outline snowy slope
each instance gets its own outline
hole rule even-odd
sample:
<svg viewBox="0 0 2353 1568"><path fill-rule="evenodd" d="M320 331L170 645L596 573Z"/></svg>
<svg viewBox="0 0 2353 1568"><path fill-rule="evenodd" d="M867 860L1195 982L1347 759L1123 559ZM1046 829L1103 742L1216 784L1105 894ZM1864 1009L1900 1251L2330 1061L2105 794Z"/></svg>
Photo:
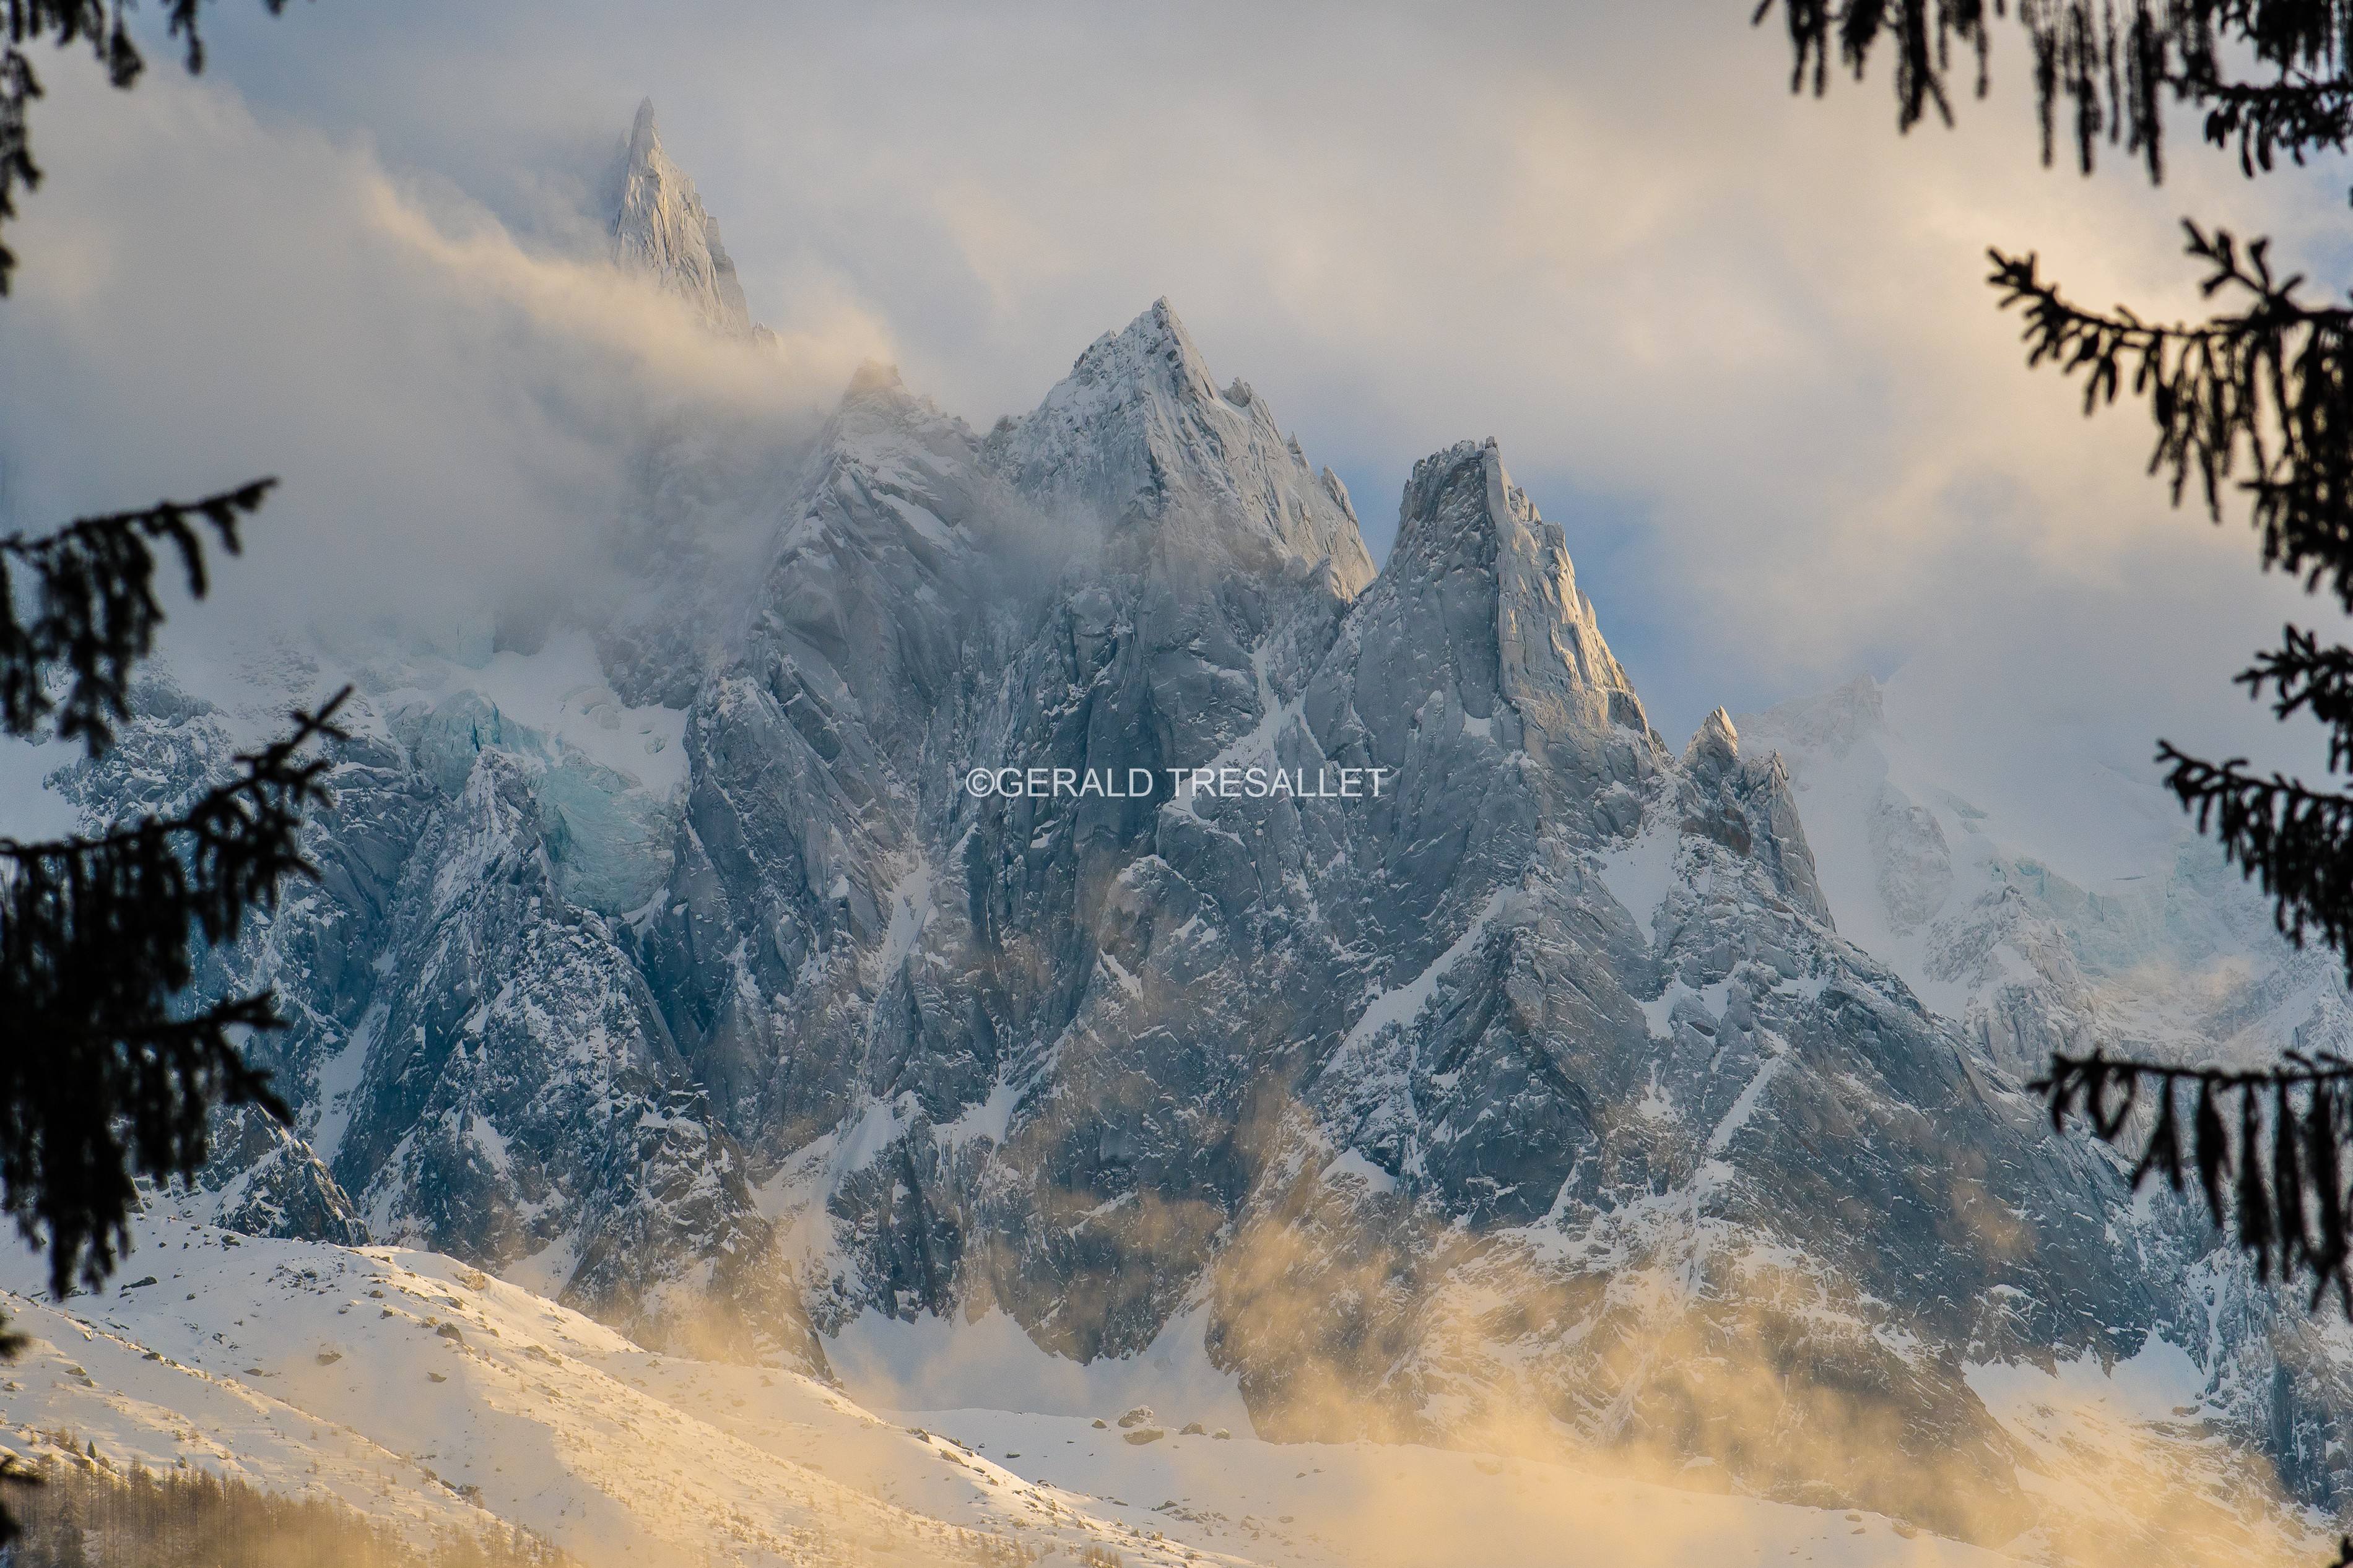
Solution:
<svg viewBox="0 0 2353 1568"><path fill-rule="evenodd" d="M990 1541L1073 1559L1092 1546L1130 1563L1221 1562L1325 1565L1587 1563L1644 1554L1670 1562L1992 1567L2010 1559L1861 1515L1618 1479L1532 1460L1396 1445L1282 1445L1178 1432L1162 1416L1141 1445L1108 1418L968 1409L879 1415L794 1373L651 1355L581 1316L433 1254L262 1240L153 1217L142 1223L128 1281L104 1297L46 1303L39 1258L12 1247L0 1261L6 1312L32 1342L0 1383L0 1443L25 1451L68 1431L115 1464L203 1466L288 1495L332 1496L425 1535L501 1520L536 1531L591 1563L993 1561Z"/></svg>
<svg viewBox="0 0 2353 1568"><path fill-rule="evenodd" d="M459 1527L484 1511L536 1531L590 1563L839 1563L859 1548L957 1562L984 1550L986 1535L1076 1544L1119 1542L1135 1562L1176 1561L1089 1512L1090 1499L1039 1486L864 1412L826 1386L782 1371L692 1363L650 1354L587 1319L438 1255L248 1238L164 1218L142 1224L132 1278L106 1298L45 1304L40 1259L13 1247L0 1263L7 1315L34 1342L7 1375L0 1413L19 1445L60 1429L97 1443L102 1454L154 1467L204 1464L286 1493L329 1493L396 1521Z"/></svg>
<svg viewBox="0 0 2353 1568"><path fill-rule="evenodd" d="M1095 1497L1098 1512L1196 1547L1299 1568L1435 1568L1636 1563L1751 1564L1928 1564L1991 1568L2015 1559L1898 1526L1883 1517L1629 1480L1528 1458L1390 1444L1283 1444L1176 1436L1137 1448L1086 1420L979 1409L897 1414L936 1433L951 1434L1000 1464Z"/></svg>

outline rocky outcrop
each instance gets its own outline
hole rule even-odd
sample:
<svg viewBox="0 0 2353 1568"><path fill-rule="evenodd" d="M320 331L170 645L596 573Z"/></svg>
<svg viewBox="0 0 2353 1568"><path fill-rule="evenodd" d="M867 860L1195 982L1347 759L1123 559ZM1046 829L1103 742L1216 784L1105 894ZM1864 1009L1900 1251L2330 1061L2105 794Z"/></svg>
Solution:
<svg viewBox="0 0 2353 1568"><path fill-rule="evenodd" d="M370 1241L368 1229L349 1196L305 1140L257 1108L240 1105L216 1116L210 1130L209 1159L192 1182L172 1186L159 1199L195 1221L250 1236L323 1241L358 1247Z"/></svg>

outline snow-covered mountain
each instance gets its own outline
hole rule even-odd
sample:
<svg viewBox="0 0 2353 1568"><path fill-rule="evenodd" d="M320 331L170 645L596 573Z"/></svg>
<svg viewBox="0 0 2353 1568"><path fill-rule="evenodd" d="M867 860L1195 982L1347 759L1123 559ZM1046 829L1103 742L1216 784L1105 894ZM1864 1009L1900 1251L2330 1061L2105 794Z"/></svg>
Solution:
<svg viewBox="0 0 2353 1568"><path fill-rule="evenodd" d="M1936 1531L2066 1556L2111 1482L2052 1483L2085 1446L2041 1420L2020 1379L2162 1362L2178 1403L2107 1433L2165 1485L2347 1506L2353 1348L2343 1328L2274 1301L2178 1203L2128 1194L2109 1152L2051 1128L2018 1075L2052 1038L2020 1019L2112 1016L2135 954L2189 941L2164 909L2097 902L1966 836L1964 805L1913 789L1860 688L1742 732L1719 712L1677 756L1654 730L1577 580L1567 537L1513 481L1494 443L1462 442L1415 465L1389 562L1375 574L1349 498L1243 382L1220 385L1165 300L1087 349L1033 411L979 434L871 364L806 451L655 433L617 546L629 591L584 594L550 630L276 646L235 692L152 691L121 746L60 782L92 818L191 789L289 701L353 680L362 693L314 850L322 870L207 982L277 984L294 1027L259 1043L301 1112L299 1140L232 1121L190 1215L259 1233L431 1249L557 1300L653 1350L810 1372L895 1323L1004 1329L1070 1364L1188 1353L1229 1377L1262 1438L1507 1444L1800 1501L1868 1507ZM642 114L626 162L655 254L724 254ZM2180 1519L2128 1510L2104 1524L2179 1550ZM2231 950L2292 989L2309 976L2248 939ZM723 474L729 530L679 498ZM655 272L697 300L694 265Z"/></svg>

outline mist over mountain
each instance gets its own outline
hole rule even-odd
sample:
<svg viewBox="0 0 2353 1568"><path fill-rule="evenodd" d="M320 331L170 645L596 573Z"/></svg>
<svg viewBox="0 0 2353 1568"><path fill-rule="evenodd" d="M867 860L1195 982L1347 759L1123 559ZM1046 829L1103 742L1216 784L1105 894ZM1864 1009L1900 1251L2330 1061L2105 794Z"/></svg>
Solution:
<svg viewBox="0 0 2353 1568"><path fill-rule="evenodd" d="M312 851L322 875L217 962L206 989L274 984L293 1026L252 1044L299 1111L295 1135L232 1112L186 1216L251 1236L438 1252L579 1310L649 1351L832 1375L836 1360L907 1325L997 1332L1082 1367L1188 1354L1230 1380L1259 1438L1511 1446L1792 1502L1873 1509L1923 1530L2073 1561L2101 1530L2170 1544L2202 1520L2136 1510L2117 1476L2257 1517L2353 1507L2353 1334L2270 1294L2179 1201L2130 1191L2112 1152L2050 1123L2021 1085L2053 1047L2119 1037L2192 1055L2342 1044L2353 1015L2328 963L2266 939L2261 905L2195 839L2168 840L2155 884L2071 881L1912 754L1871 680L1736 723L1718 710L1678 752L1652 725L1570 549L1492 440L1464 439L1415 462L1377 570L1351 496L1244 379L1219 379L1165 298L1086 347L1031 410L977 430L870 361L818 429L689 390L629 421L588 563L464 615L263 635L229 676L152 684L117 749L51 778L88 822L185 797L290 703L358 687ZM607 267L683 306L717 353L769 357L712 216L662 146L649 102L603 192ZM2156 1375L2184 1397L2081 1442L2055 1427L2032 1380Z"/></svg>

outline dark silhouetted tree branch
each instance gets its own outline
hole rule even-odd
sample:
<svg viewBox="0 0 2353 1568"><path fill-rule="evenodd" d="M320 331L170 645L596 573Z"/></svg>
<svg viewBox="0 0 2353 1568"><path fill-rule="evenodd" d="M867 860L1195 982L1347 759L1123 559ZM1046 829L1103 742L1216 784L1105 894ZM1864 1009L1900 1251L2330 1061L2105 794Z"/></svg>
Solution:
<svg viewBox="0 0 2353 1568"><path fill-rule="evenodd" d="M26 1239L48 1249L52 1293L62 1300L77 1277L94 1288L114 1266L136 1195L134 1176L192 1175L206 1158L206 1116L216 1102L253 1102L283 1121L288 1110L237 1049L237 1035L280 1023L268 991L190 1008L195 947L235 941L250 912L272 908L287 874L313 874L298 844L304 808L330 804L313 742L342 736L332 719L348 690L312 713L297 713L289 737L236 759L237 773L174 815L119 824L98 837L28 844L0 838L0 1202ZM131 716L130 680L164 617L154 589L159 546L174 554L192 595L206 593L206 531L227 553L238 552L237 520L257 510L274 481L261 479L194 501L80 521L48 536L0 538L0 733L77 740L95 757ZM86 44L118 89L133 86L145 66L128 25L136 0L0 0L0 226L17 216L17 195L40 184L29 134L29 109L44 91L27 50L46 41L63 50ZM204 66L199 0L161 0L158 7L190 73ZM17 258L0 243L0 296L9 291ZM0 1484L27 1481L23 1467L0 1460ZM0 1546L18 1531L0 1505ZM0 1318L0 1360L16 1348ZM287 0L261 0L273 16Z"/></svg>
<svg viewBox="0 0 2353 1568"><path fill-rule="evenodd" d="M2291 1054L2276 1067L2249 1071L2168 1067L2108 1057L2096 1050L2087 1057L2054 1056L2050 1075L2033 1085L2048 1096L2054 1129L2079 1112L2104 1141L2119 1142L2137 1119L2147 1127L2132 1179L2135 1185L2159 1177L2181 1194L2189 1175L2217 1225L2230 1228L2264 1279L2310 1277L2314 1309L2333 1290L2348 1316L2353 1318L2353 1241L2348 1241L2348 1118L2353 1118L2353 1062L2333 1053ZM2154 1111L2135 1118L2151 1095Z"/></svg>
<svg viewBox="0 0 2353 1568"><path fill-rule="evenodd" d="M2176 505L2192 491L2217 522L2232 492L2247 496L2263 561L2353 607L2353 311L2300 300L2301 276L2277 277L2263 240L2242 248L2230 233L2189 226L2188 253L2207 265L2202 294L2236 300L2243 307L2197 324L2152 324L2126 310L2083 310L2040 276L2036 258L1990 253L2002 306L2022 308L2029 363L2083 376L2086 413L2112 405L2125 393L2147 399L2157 434L2148 467L2168 480ZM2203 1193L2217 1224L2230 1226L2266 1276L2312 1275L2316 1307L2331 1287L2353 1317L2344 1263L2353 1245L2353 1213L2339 1179L2353 1136L2339 1092L2349 1070L2337 1058L2295 1058L2262 1073L2188 1068L2099 1056L2059 1058L2037 1086L2050 1095L2054 1119L2081 1107L2100 1137L2119 1142L2138 1123L2097 1109L2110 1094L2128 1110L2143 1087L2155 1092L2158 1109L2136 1168L2136 1182L2161 1174L2180 1186L2174 1094L2194 1084L2201 1111L2194 1125ZM2250 769L2244 758L2214 763L2159 742L2167 788L2274 902L2276 928L2299 947L2314 934L2353 967L2353 796ZM2289 625L2281 644L2235 678L2256 699L2270 691L2278 719L2304 714L2328 728L2331 773L2353 763L2353 651ZM2218 1169L2236 1173L2237 1202L2226 1209L2213 1183ZM2203 1111L2218 1097L2238 1102L2236 1121L2212 1121ZM2257 1144L2269 1139L2268 1179Z"/></svg>
<svg viewBox="0 0 2353 1568"><path fill-rule="evenodd" d="M2019 0L2014 11L2033 62L2043 162L2054 162L2063 117L2081 170L2090 173L2103 141L2141 159L2152 179L2164 174L2165 109L2169 101L2205 108L2204 140L2220 148L2235 143L2247 174L2272 170L2282 153L2299 164L2313 150L2346 148L2353 134L2353 95L2345 79L2353 54L2353 0ZM1994 26L2012 11L2006 0L1760 0L1751 19L1757 24L1780 8L1793 52L1792 90L1826 93L1833 58L1859 80L1883 47L1892 56L1899 129L1908 132L1932 110L1952 124L1957 56L1968 70L1972 95L1986 96ZM2238 62L2253 66L2253 77L2234 73Z"/></svg>
<svg viewBox="0 0 2353 1568"><path fill-rule="evenodd" d="M2274 268L2268 243L2186 223L2189 256L2202 264L2201 296L2229 307L2203 322L2158 324L2124 307L2095 311L2070 300L2033 257L1989 252L2000 306L2021 310L2028 363L2082 376L2087 416L2129 396L2146 399L2156 432L2148 469L2167 479L2175 506L2193 493L2215 522L2243 496L2264 563L2353 606L2353 310L2304 299L2305 277ZM2162 180L2168 110L2204 110L2203 136L2253 176L2353 142L2353 0L2019 0L2014 15L2030 45L2045 165L2053 162L2063 115L2085 174L2104 141L2139 157L2150 180ZM2270 1067L2240 1071L2093 1055L2058 1055L2033 1088L2047 1095L2054 1127L2079 1112L2100 1139L2129 1149L2135 1186L2155 1178L2194 1192L2268 1279L2309 1280L2314 1309L2332 1293L2353 1318L2353 1063L2337 1055L2292 1053ZM2276 928L2298 946L2315 935L2353 967L2353 795L2251 770L2244 758L2211 763L2160 741L2167 788L2274 902ZM1984 97L1995 24L2011 11L2001 0L1761 0L1754 22L1780 8L1791 42L1794 91L1827 92L1833 58L1859 79L1880 50L1892 56L1899 129L1908 132L1932 110L1950 124L1957 61ZM2353 650L2293 626L2235 679L2284 721L2302 714L2329 730L2329 773L2353 773ZM2353 1568L2350 1539L2339 1568Z"/></svg>
<svg viewBox="0 0 2353 1568"><path fill-rule="evenodd" d="M2208 264L2201 294L2242 298L2244 309L2194 325L2152 325L2125 309L2098 313L2074 305L2039 274L2037 258L1989 252L2002 308L2022 307L2029 363L2084 374L2086 413L2114 403L2124 389L2147 398L2158 433L2149 468L2167 477L2178 505L2193 481L2211 518L2222 521L2227 489L2248 495L2265 564L2297 574L2312 589L2326 581L2346 608L2353 608L2353 310L2301 303L2302 275L2275 278L2264 239L2242 247L2227 230L2210 234L2189 223L2187 254Z"/></svg>
<svg viewBox="0 0 2353 1568"><path fill-rule="evenodd" d="M267 992L185 1015L176 1001L193 980L195 947L235 942L251 910L273 907L284 877L312 873L298 842L305 807L330 804L314 742L341 735L332 717L347 692L314 714L295 713L292 734L235 760L236 774L172 815L134 820L91 837L28 843L0 837L0 1026L10 1048L0 1052L0 1200L27 1239L49 1248L53 1293L65 1296L77 1276L94 1288L112 1268L134 1199L133 1175L191 1174L206 1159L205 1113L216 1100L259 1103L283 1119L286 1110L236 1050L232 1034L279 1024ZM54 732L101 755L130 712L129 682L164 616L155 595L159 546L175 554L188 592L200 597L209 585L200 520L233 552L238 515L255 510L273 481L263 479L194 501L79 521L48 536L0 538L0 732L31 736L54 716Z"/></svg>
<svg viewBox="0 0 2353 1568"><path fill-rule="evenodd" d="M172 816L145 819L98 837L28 844L0 838L0 1014L21 1047L0 1055L0 1198L27 1239L48 1247L52 1293L62 1300L77 1279L95 1288L112 1268L136 1200L133 1175L191 1175L206 1159L206 1114L216 1101L256 1103L284 1121L288 1110L237 1050L234 1033L280 1026L269 992L226 1000L191 1015L175 1013L175 1000L193 980L194 946L234 942L250 910L272 908L286 876L314 874L298 844L304 807L332 804L322 780L329 765L310 743L340 734L332 719L345 692L315 714L297 713L290 735L237 760L237 774Z"/></svg>
<svg viewBox="0 0 2353 1568"><path fill-rule="evenodd" d="M200 598L209 587L198 523L209 525L222 550L239 553L238 517L257 511L276 480L264 479L186 504L166 500L147 510L85 520L38 540L14 534L0 540L0 728L22 736L55 712L58 739L94 739L102 749L115 722L128 718L131 669L152 650L153 634L164 616L154 593L155 544L169 543L176 553L192 593ZM36 612L28 622L20 618L14 589L18 574L29 574L37 584ZM49 673L62 669L72 680L60 705L51 690Z"/></svg>

